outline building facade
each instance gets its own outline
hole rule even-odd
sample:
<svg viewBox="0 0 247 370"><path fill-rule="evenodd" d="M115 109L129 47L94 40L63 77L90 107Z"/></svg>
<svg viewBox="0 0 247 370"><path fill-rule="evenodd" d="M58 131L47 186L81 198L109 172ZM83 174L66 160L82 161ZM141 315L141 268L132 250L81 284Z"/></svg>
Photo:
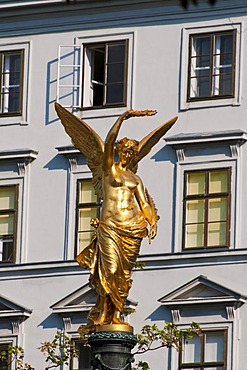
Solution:
<svg viewBox="0 0 247 370"><path fill-rule="evenodd" d="M97 299L88 283L89 273L78 266L74 258L88 242L92 232L89 226L90 219L99 215L101 203L92 190L92 177L85 159L73 146L55 112L54 105L56 101L85 121L104 139L113 122L127 109L157 109L157 116L129 120L123 124L120 135L140 140L153 129L177 114L178 121L167 134L140 163L138 173L154 199L160 216L157 236L150 245L144 239L139 259L146 266L133 272L133 284L127 304L137 312L125 317L138 333L144 324L156 323L160 326L166 321L173 321L182 329L194 321L200 324L204 334L183 343L184 350L179 354L174 349L154 351L143 355L141 359L149 362L151 369L184 370L244 370L247 359L246 347L247 343L247 287L247 229L244 224L247 217L247 170L245 163L247 156L247 76L245 68L247 52L247 6L245 0L218 0L213 7L203 0L185 10L178 1L120 0L116 1L8 0L0 1L0 285L0 350L11 344L24 347L26 360L37 369L44 368L44 357L37 349L41 342L52 339L57 329L63 330L75 341L79 341L78 326L86 322L86 315ZM88 368L88 352L78 342L81 358L66 368L75 370Z"/></svg>

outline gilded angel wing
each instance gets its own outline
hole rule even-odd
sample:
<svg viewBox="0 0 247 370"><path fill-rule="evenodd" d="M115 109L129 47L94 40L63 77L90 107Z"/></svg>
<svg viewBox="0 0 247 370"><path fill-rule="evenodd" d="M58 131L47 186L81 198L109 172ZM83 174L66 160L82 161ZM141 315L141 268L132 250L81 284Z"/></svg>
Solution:
<svg viewBox="0 0 247 370"><path fill-rule="evenodd" d="M55 102L55 108L58 115L65 129L65 130L72 140L73 145L87 158L87 162L89 167L92 172L93 178L93 183L95 190L96 194L102 197L102 164L104 148L104 144L102 140L98 134L88 125L82 120L77 117L73 114L68 111L59 104Z"/></svg>
<svg viewBox="0 0 247 370"><path fill-rule="evenodd" d="M146 136L139 142L137 154L134 156L131 162L130 170L135 173L137 172L138 164L139 161L145 156L149 153L152 148L160 139L174 124L177 120L178 117L176 116L158 127Z"/></svg>

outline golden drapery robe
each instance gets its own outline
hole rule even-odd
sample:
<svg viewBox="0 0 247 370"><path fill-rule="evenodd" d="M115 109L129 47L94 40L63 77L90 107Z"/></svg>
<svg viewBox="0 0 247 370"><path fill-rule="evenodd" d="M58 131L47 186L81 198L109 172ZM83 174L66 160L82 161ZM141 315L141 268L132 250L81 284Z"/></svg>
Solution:
<svg viewBox="0 0 247 370"><path fill-rule="evenodd" d="M90 270L90 282L92 286L100 296L109 296L113 305L118 311L123 312L123 307L131 285L131 274L138 256L142 239L147 235L147 224L141 212L134 223L121 225L114 224L114 226L108 225L102 221L98 221L95 233L90 244L78 255L76 259L80 266ZM94 319L99 314L99 298L96 304L89 314L88 318Z"/></svg>

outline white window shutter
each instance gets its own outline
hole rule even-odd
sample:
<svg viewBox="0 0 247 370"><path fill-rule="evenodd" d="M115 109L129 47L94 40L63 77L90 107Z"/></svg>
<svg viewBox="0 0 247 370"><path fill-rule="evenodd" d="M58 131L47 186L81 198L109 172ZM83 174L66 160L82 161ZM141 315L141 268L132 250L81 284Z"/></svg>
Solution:
<svg viewBox="0 0 247 370"><path fill-rule="evenodd" d="M57 79L57 94L56 101L61 104L66 108L81 108L82 90L82 51L83 45L68 45L64 46L60 45L58 50Z"/></svg>

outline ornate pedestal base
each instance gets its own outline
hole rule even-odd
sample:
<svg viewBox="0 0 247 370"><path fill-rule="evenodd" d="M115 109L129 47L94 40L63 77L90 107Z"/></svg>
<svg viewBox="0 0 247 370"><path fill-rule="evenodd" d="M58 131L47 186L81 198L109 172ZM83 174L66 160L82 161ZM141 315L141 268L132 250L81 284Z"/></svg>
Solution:
<svg viewBox="0 0 247 370"><path fill-rule="evenodd" d="M96 331L89 336L88 341L91 347L92 360L93 370L131 370L131 362L133 361L133 357L131 353L132 348L136 345L137 340L133 334L133 328L128 325L103 325L96 328Z"/></svg>

